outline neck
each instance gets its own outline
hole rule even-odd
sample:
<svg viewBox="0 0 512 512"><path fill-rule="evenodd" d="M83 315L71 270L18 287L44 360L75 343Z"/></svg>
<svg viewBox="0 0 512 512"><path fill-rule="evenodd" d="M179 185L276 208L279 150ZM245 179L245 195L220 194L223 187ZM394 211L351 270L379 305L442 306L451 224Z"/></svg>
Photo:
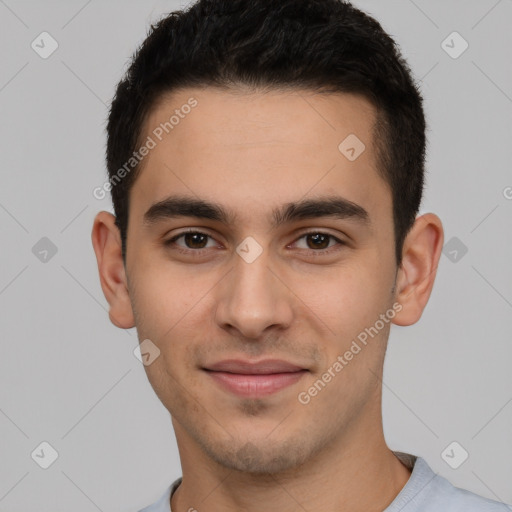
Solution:
<svg viewBox="0 0 512 512"><path fill-rule="evenodd" d="M278 474L254 474L241 472L220 466L213 462L187 434L178 423L173 421L176 433L183 473L182 482L172 497L172 512L203 510L211 512L235 512L241 510L252 512L264 510L279 510L283 512L294 512L299 509L329 512L381 512L391 503L409 479L411 472L393 453L386 445L381 428L376 430L374 423L369 429L359 424L350 432L346 432L300 467Z"/></svg>

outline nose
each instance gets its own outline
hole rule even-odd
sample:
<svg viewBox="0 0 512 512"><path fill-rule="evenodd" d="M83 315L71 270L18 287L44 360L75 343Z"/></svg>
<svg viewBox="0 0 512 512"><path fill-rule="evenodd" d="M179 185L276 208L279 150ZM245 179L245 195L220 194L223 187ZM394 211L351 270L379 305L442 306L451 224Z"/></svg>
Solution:
<svg viewBox="0 0 512 512"><path fill-rule="evenodd" d="M240 336L249 339L256 339L261 337L266 329L285 329L290 326L293 314L292 302L294 297L287 282L286 276L280 274L278 264L272 262L268 250L264 249L262 253L250 263L236 253L234 260L234 267L219 284L216 313L216 322L222 328L228 330L236 329Z"/></svg>

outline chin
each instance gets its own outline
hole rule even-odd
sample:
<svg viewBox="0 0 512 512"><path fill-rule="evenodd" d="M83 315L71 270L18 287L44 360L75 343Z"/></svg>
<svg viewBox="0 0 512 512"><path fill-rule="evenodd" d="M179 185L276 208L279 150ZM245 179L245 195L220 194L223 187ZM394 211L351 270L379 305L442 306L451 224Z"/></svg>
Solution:
<svg viewBox="0 0 512 512"><path fill-rule="evenodd" d="M203 448L213 460L223 467L242 472L256 475L271 474L276 474L295 469L304 463L307 458L304 448L303 442L298 441L280 442L277 446L269 442L267 438L263 438L259 441L241 441L241 443L231 442L229 447L223 446L204 446Z"/></svg>

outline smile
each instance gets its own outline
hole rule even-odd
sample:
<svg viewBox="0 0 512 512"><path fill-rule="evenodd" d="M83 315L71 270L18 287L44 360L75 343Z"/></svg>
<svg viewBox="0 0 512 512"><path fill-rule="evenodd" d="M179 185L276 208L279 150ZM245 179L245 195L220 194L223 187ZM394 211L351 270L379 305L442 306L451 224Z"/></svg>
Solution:
<svg viewBox="0 0 512 512"><path fill-rule="evenodd" d="M250 398L255 398L270 395L296 383L303 377L307 370L299 370L291 372L264 374L241 374L218 371L206 370L207 373L213 380L217 384L223 389L239 396Z"/></svg>

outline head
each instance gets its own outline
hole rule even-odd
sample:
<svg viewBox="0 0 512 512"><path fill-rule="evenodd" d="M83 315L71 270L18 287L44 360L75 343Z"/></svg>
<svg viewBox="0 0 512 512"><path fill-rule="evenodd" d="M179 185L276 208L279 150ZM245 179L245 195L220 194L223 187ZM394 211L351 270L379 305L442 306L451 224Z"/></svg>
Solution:
<svg viewBox="0 0 512 512"><path fill-rule="evenodd" d="M380 377L391 323L408 326L419 319L431 292L443 239L441 223L433 213L416 219L422 197L426 138L422 98L395 43L376 21L346 2L337 0L200 0L185 11L172 13L153 26L118 86L108 120L107 162L115 217L103 211L96 217L93 236L103 290L110 305L110 319L122 329L136 326L140 340L149 339L161 354L145 368L152 386L172 416L178 438L199 448L217 464L253 473L283 471L306 461L342 437L356 441L361 425L372 425L380 414ZM224 359L282 359L305 369L297 382L274 394L240 397L219 386L207 369Z"/></svg>

